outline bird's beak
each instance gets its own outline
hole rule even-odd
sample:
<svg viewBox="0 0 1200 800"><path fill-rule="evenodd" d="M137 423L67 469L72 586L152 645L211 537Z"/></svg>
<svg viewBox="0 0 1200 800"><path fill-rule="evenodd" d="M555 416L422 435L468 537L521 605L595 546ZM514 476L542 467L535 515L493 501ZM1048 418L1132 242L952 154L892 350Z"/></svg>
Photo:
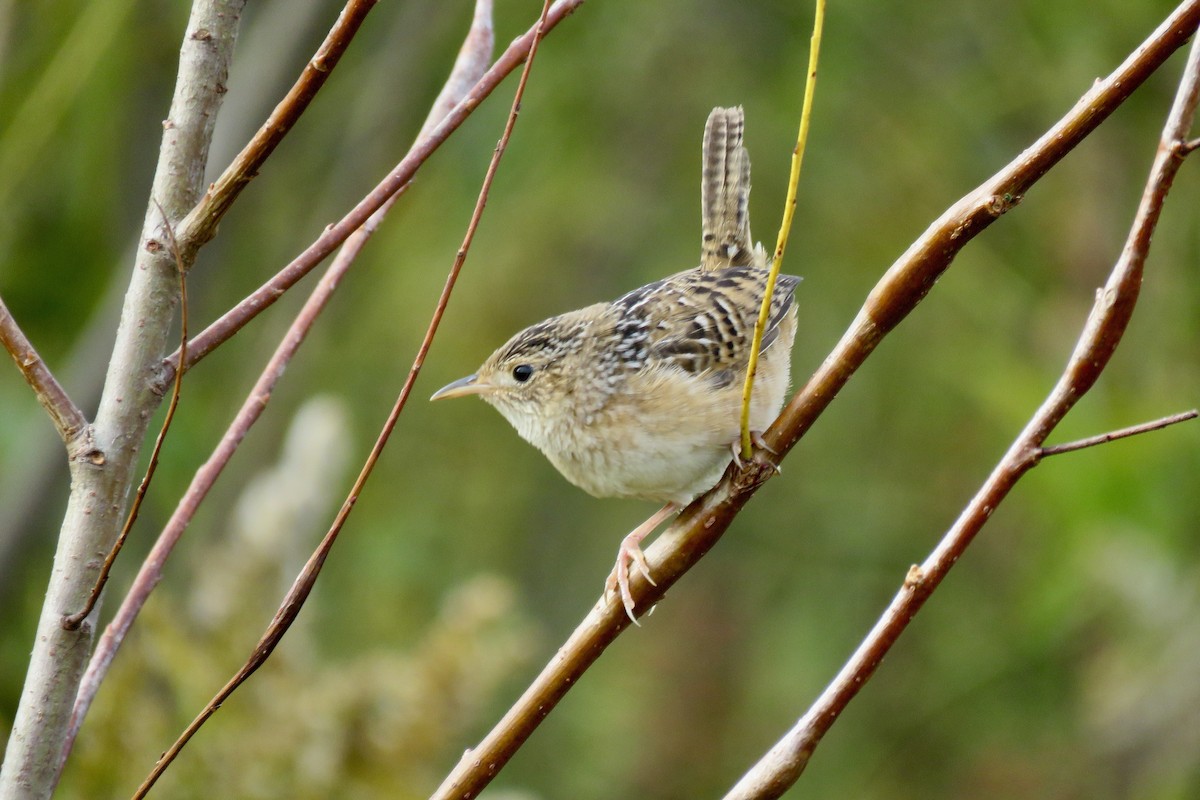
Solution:
<svg viewBox="0 0 1200 800"><path fill-rule="evenodd" d="M491 384L476 381L478 375L472 374L451 383L441 388L431 396L430 401L442 399L452 398L484 393L492 388Z"/></svg>

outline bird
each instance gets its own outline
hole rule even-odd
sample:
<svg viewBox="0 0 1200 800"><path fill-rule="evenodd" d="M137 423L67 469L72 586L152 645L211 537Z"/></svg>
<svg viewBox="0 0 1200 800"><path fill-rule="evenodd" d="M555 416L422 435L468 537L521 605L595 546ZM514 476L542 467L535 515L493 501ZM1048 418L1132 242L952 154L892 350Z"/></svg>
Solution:
<svg viewBox="0 0 1200 800"><path fill-rule="evenodd" d="M627 292L621 297L555 316L522 330L493 352L474 373L440 388L430 400L477 395L501 413L521 437L539 449L569 482L597 497L640 498L665 505L623 539L604 593L619 592L628 617L638 623L629 582L631 566L655 584L640 544L662 522L716 484L731 460L737 460L743 387L755 326L767 284L769 259L761 244L753 243L749 223L750 159L744 144L744 109L717 107L708 116L703 136L701 194L702 228L700 265ZM777 416L787 389L797 320L794 292L801 278L779 274L772 296L753 388L750 417L755 442L764 447L760 434Z"/></svg>

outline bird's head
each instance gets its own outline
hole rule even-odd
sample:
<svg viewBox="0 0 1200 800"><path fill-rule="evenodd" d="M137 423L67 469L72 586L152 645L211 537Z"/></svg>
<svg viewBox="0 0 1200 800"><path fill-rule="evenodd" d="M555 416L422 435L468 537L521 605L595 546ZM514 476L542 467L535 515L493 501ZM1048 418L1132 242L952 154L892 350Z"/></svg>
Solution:
<svg viewBox="0 0 1200 800"><path fill-rule="evenodd" d="M565 415L578 413L585 396L594 396L594 392L580 391L597 369L590 358L595 312L599 305L549 319L518 333L486 359L475 373L453 382L434 393L430 400L477 395L497 409L527 440L536 442L540 430Z"/></svg>

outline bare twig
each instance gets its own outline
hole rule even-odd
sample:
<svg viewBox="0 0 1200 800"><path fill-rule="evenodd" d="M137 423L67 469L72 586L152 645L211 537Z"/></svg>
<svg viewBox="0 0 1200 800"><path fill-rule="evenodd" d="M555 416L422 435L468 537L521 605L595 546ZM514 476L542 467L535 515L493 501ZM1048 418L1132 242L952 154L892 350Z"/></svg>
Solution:
<svg viewBox="0 0 1200 800"><path fill-rule="evenodd" d="M197 249L212 239L221 219L251 180L258 175L259 169L307 108L332 72L377 0L348 0L335 23L288 93L273 110L265 122L217 180L210 185L204 196L179 225L179 241L182 247L181 258L190 265ZM172 361L182 360L173 356Z"/></svg>
<svg viewBox="0 0 1200 800"><path fill-rule="evenodd" d="M764 436L771 447L784 455L803 436L883 337L912 311L950 264L961 247L1017 203L1025 191L1098 126L1176 50L1187 42L1200 17L1200 0L1190 0L1179 7L1113 74L1095 83L1071 111L1009 165L945 212L885 274L834 351L791 401ZM478 746L466 752L435 794L436 800L476 797L613 640L631 624L618 598L601 598L529 687ZM742 469L732 466L714 489L691 504L646 552L657 586L636 575L630 584L639 610L649 608L661 600L678 579L713 547L757 488L775 473L769 464L751 460Z"/></svg>
<svg viewBox="0 0 1200 800"><path fill-rule="evenodd" d="M84 605L103 560L120 529L140 447L154 411L163 400L148 384L166 349L173 318L176 287L175 263L162 244L158 210L148 204L141 236L97 414L92 428L94 456L71 461L71 488L27 674L0 776L0 797L49 797L56 783L72 707L92 643L94 627L86 622L73 632L62 629L61 616ZM180 67L162 140L151 194L174 220L182 217L200 198L213 127L222 101L244 0L195 0L180 51Z"/></svg>
<svg viewBox="0 0 1200 800"><path fill-rule="evenodd" d="M173 386L172 395L152 452L145 474L136 491L134 499L120 533L108 553L90 593L82 609L63 618L62 625L65 630L75 631L93 610L99 599L115 562L137 518L146 493L156 471L163 443L171 425L179 402L183 372L179 369ZM162 207L155 200L155 205L159 210L172 252L175 258L178 275L180 308L180 345L181 359L185 357L188 332L187 274L173 229Z"/></svg>
<svg viewBox="0 0 1200 800"><path fill-rule="evenodd" d="M199 507L251 428L265 409L278 381L364 244L381 220L386 208L403 193L403 188L346 243L316 286L270 359L213 453L197 472L141 567L120 607L100 639L82 680L71 717L67 740L61 757L65 759L95 696L119 648L141 609L161 579L165 563ZM447 83L430 113L430 121L437 122L433 115L446 113L456 100L455 92L464 93L487 67L492 47L491 0L478 0L475 18Z"/></svg>
<svg viewBox="0 0 1200 800"><path fill-rule="evenodd" d="M189 268L199 247L212 238L218 222L284 136L292 127L327 79L376 0L349 0L335 24L292 88L252 139L180 224L177 239L187 245L179 247L179 256ZM83 16L62 48L50 72L61 75L64 70L79 73L81 52L98 53L105 40L95 37L95 21ZM39 108L49 102L42 95L58 97L61 91L41 91L48 86L61 88L61 81L44 77L29 98L38 98ZM112 4L97 3L88 6L88 13L104 16L112 23L114 18ZM162 393L171 381L169 376L155 387ZM125 0L117 4L121 14L133 4ZM8 130L28 130L31 126L13 123ZM22 148L0 147L0 151L11 155ZM105 33L116 30L116 25L103 25ZM80 448L86 458L88 451L86 439ZM0 166L0 173L12 180L12 175ZM172 356L177 364L182 348ZM36 159L25 158L22 162L35 163Z"/></svg>
<svg viewBox="0 0 1200 800"><path fill-rule="evenodd" d="M27 382L34 391L39 403L44 407L68 450L69 457L76 459L86 447L89 429L87 419L65 391L23 332L0 298L0 342L10 354Z"/></svg>
<svg viewBox="0 0 1200 800"><path fill-rule="evenodd" d="M1039 454L1040 458L1072 452L1124 438L1162 429L1178 423L1193 419L1200 415L1200 411L1190 410L1148 422L1064 444L1040 448Z"/></svg>
<svg viewBox="0 0 1200 800"><path fill-rule="evenodd" d="M844 667L799 722L728 793L724 800L762 800L780 797L801 774L823 736L870 677L890 649L1018 480L1038 463L1045 453L1041 444L1076 402L1094 385L1122 337L1137 300L1150 241L1166 195L1183 158L1177 146L1189 129L1200 94L1200 40L1193 47L1127 242L1105 286L1097 294L1097 299L1060 380L925 563L911 568L901 588L886 611ZM1162 426L1161 421L1132 431L1140 432Z"/></svg>
<svg viewBox="0 0 1200 800"><path fill-rule="evenodd" d="M413 365L396 401L371 451L330 528L294 582L267 629L247 661L212 699L159 760L132 798L138 800L146 794L186 744L212 715L268 658L294 621L314 586L326 559L385 447L405 405L439 325L450 295L474 237L497 169L513 130L529 75L551 6L551 0L544 0L542 12L534 31L525 63L503 134L495 149L462 244L459 249Z"/></svg>
<svg viewBox="0 0 1200 800"><path fill-rule="evenodd" d="M336 249L399 189L410 181L424 162L499 84L510 73L525 60L536 30L532 28L514 40L488 71L446 117L415 145L388 175L341 220L327 227L314 242L273 277L194 337L189 344L186 366L190 368L237 332ZM549 32L585 0L555 0L547 17L544 31ZM163 387L171 380L178 354L172 354L162 362L156 385Z"/></svg>

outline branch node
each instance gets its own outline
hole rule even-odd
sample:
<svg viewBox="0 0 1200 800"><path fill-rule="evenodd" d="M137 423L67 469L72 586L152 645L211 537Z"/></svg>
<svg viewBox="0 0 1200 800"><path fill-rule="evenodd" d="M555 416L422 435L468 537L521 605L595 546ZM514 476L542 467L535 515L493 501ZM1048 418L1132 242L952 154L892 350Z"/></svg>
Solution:
<svg viewBox="0 0 1200 800"><path fill-rule="evenodd" d="M904 581L904 587L909 590L914 590L921 586L925 580L925 573L920 565L914 564L909 568Z"/></svg>
<svg viewBox="0 0 1200 800"><path fill-rule="evenodd" d="M992 195L987 204L986 209L988 213L997 218L1003 215L1012 209L1023 199L1022 195L1006 192L1002 194Z"/></svg>

